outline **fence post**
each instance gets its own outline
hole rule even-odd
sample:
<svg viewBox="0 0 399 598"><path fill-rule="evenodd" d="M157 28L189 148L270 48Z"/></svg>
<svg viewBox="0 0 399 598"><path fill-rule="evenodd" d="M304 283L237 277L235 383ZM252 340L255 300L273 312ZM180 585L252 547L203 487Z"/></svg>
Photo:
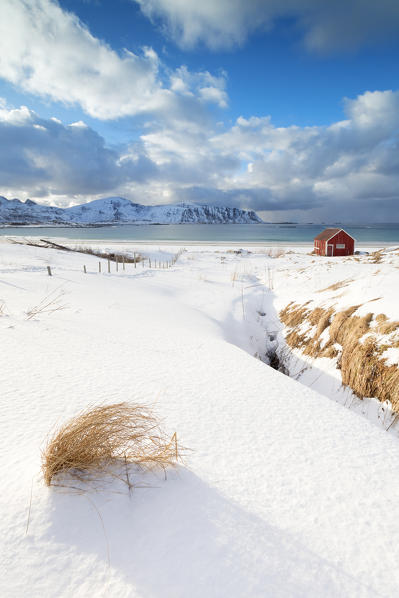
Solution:
<svg viewBox="0 0 399 598"><path fill-rule="evenodd" d="M86 269L86 265L83 266L84 273L87 273Z"/></svg>
<svg viewBox="0 0 399 598"><path fill-rule="evenodd" d="M134 268L136 268L136 254L134 251Z"/></svg>
<svg viewBox="0 0 399 598"><path fill-rule="evenodd" d="M123 255L122 260L123 270L125 270L125 259Z"/></svg>
<svg viewBox="0 0 399 598"><path fill-rule="evenodd" d="M116 270L118 273L118 258L116 257L115 256Z"/></svg>
<svg viewBox="0 0 399 598"><path fill-rule="evenodd" d="M47 266L48 275L51 276L52 276L51 267L49 266Z"/></svg>
<svg viewBox="0 0 399 598"><path fill-rule="evenodd" d="M108 273L112 272L111 271L110 266L110 261L108 258Z"/></svg>
<svg viewBox="0 0 399 598"><path fill-rule="evenodd" d="M99 269L99 273L101 273L101 262L98 262Z"/></svg>
<svg viewBox="0 0 399 598"><path fill-rule="evenodd" d="M151 268L151 260L149 257L149 268Z"/></svg>

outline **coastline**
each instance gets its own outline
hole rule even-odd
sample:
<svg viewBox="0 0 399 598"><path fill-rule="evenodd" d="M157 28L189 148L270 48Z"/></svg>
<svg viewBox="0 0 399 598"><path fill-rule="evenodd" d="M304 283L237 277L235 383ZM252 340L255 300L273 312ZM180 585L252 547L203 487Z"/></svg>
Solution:
<svg viewBox="0 0 399 598"><path fill-rule="evenodd" d="M81 238L71 239L70 237L54 236L45 235L45 237L56 242L60 242L71 245L89 245L94 244L106 246L106 245L143 246L151 246L180 247L184 246L195 247L220 247L227 248L232 247L236 248L265 247L285 247L289 249L296 248L313 250L313 241L305 242L297 241L293 242L271 241L209 241L187 240L176 240L150 239L144 240L120 239L87 239ZM366 248L399 247L399 242L371 241L373 242L357 242L354 248L368 249ZM11 235L7 236L0 236L0 243L4 243L11 239L16 240L22 237L20 236ZM28 234L27 236L22 238L30 238Z"/></svg>

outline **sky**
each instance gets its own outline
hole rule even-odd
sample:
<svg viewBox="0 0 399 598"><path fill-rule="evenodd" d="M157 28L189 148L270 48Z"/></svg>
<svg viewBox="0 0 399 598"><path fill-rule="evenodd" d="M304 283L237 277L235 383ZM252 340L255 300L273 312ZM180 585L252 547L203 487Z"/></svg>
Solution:
<svg viewBox="0 0 399 598"><path fill-rule="evenodd" d="M0 0L0 195L65 207L108 196L121 196L143 204L190 202L254 209L265 221L332 222L399 222L399 2L392 0L250 0Z"/></svg>

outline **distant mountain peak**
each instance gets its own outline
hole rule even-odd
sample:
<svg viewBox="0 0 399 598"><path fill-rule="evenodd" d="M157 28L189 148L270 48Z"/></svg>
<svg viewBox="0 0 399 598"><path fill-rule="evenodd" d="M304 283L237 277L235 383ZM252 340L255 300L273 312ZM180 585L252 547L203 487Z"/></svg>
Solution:
<svg viewBox="0 0 399 598"><path fill-rule="evenodd" d="M165 224L206 223L210 224L233 223L249 224L262 222L255 212L235 208L185 202L174 204L156 205L150 206L138 204L122 197L114 196L96 200L67 208L61 208L38 204L28 198L24 203L17 199L9 200L0 196L0 224L49 224L53 223L69 225L131 223Z"/></svg>

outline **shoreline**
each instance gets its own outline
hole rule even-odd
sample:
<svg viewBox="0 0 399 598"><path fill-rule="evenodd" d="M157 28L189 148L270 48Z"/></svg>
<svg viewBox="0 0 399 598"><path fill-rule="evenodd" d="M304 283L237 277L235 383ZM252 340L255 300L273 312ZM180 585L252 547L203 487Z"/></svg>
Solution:
<svg viewBox="0 0 399 598"><path fill-rule="evenodd" d="M150 239L146 240L118 239L83 239L58 236L52 236L46 235L47 239L61 241L65 244L77 244L88 245L92 244L109 245L131 245L154 246L154 245L170 247L171 246L175 247L188 246L193 247L197 246L202 247L267 247L306 248L313 249L313 242L293 241L295 242L269 241L208 241L186 240L164 240ZM359 248L363 249L370 248L388 248L399 247L399 242L370 241L370 242L357 242L354 249ZM6 242L11 239L16 240L22 238L18 235L12 235L8 236L0 236L0 242ZM29 234L27 236L23 238L29 238ZM31 237L35 239L38 237Z"/></svg>

